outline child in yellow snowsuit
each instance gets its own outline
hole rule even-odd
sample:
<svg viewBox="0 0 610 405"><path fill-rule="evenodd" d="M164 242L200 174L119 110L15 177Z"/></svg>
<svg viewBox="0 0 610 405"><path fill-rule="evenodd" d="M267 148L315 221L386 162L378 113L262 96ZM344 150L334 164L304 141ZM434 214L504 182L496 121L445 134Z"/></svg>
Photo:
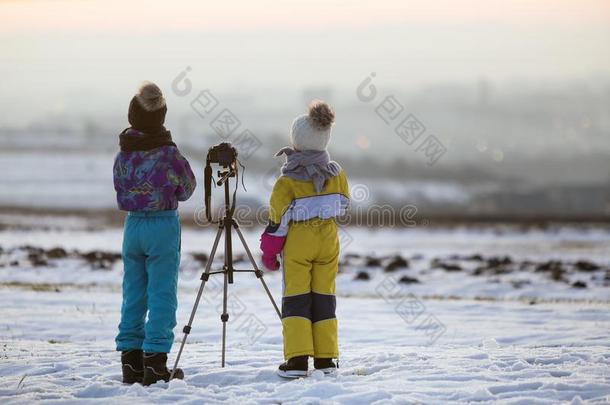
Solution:
<svg viewBox="0 0 610 405"><path fill-rule="evenodd" d="M270 200L269 224L261 238L261 248L263 252L263 263L270 271L279 269L277 255L282 253L284 284L282 306L282 316L285 363L279 366L278 374L283 377L292 378L307 376L308 356L314 356L314 367L330 374L337 368L332 359L338 357L335 281L338 269L339 245L335 218L344 214L349 204L349 191L346 175L338 163L331 161L326 148L329 142L335 112L325 103L316 100L310 105L309 114L297 117L293 123L291 131L292 148L284 148L275 156L286 155L286 162L282 168L282 174L276 182Z"/></svg>

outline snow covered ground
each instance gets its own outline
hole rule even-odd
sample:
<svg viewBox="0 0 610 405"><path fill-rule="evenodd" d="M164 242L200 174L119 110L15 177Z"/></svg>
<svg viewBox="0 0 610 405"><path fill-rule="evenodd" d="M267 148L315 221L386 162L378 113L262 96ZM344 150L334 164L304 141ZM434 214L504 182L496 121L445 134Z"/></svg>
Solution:
<svg viewBox="0 0 610 405"><path fill-rule="evenodd" d="M606 279L610 263L610 234L606 228L563 227L519 232L513 228L473 229L409 229L376 231L351 229L338 282L341 358L339 375L331 377L311 373L310 378L288 382L274 375L282 356L280 323L258 281L250 274L238 274L230 290L231 318L228 328L227 368L220 368L219 278L210 284L200 308L181 363L187 375L186 380L146 387L121 385L119 359L113 344L120 305L121 262L111 258L120 249L120 229L100 228L93 231L76 219L66 228L9 227L0 232L0 403L25 403L42 400L52 403L329 403L525 403L610 403L610 287ZM179 321L175 341L182 339L180 329L188 318L199 282L201 263L192 253L208 252L213 230L183 230L183 264L179 295ZM265 276L276 299L280 300L281 276L275 273ZM249 242L255 249L258 230L245 232ZM398 254L407 264L389 266ZM54 224L48 217L42 223Z"/></svg>

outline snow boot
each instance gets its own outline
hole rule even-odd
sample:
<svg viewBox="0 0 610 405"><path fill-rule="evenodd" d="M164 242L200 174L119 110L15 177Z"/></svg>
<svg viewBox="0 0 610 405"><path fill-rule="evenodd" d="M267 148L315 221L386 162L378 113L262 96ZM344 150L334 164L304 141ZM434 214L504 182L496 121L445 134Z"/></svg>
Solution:
<svg viewBox="0 0 610 405"><path fill-rule="evenodd" d="M297 356L290 359L279 366L277 372L280 377L287 378L295 378L306 377L308 368L308 356Z"/></svg>
<svg viewBox="0 0 610 405"><path fill-rule="evenodd" d="M333 362L331 358L314 358L314 368L321 371L326 375L335 373L337 368L336 364Z"/></svg>
<svg viewBox="0 0 610 405"><path fill-rule="evenodd" d="M167 369L166 363L167 361L167 353L144 353L144 364L143 385L148 386L160 381L168 382L170 379L171 371ZM173 378L176 379L184 379L184 374L182 370L178 368L175 372Z"/></svg>
<svg viewBox="0 0 610 405"><path fill-rule="evenodd" d="M143 354L142 350L134 349L132 350L122 351L121 356L122 367L123 383L127 384L142 383L143 378L144 374L143 359Z"/></svg>

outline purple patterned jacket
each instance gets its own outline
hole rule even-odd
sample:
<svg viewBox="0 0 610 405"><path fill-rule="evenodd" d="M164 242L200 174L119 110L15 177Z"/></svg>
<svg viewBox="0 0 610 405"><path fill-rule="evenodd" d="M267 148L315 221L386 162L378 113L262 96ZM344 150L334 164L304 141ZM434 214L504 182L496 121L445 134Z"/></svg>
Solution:
<svg viewBox="0 0 610 405"><path fill-rule="evenodd" d="M196 185L196 180L188 162L180 153L176 146L166 145L147 151L119 152L115 160L113 169L114 177L114 186L117 193L117 200L119 209L127 211L157 211L178 209L178 201L185 201L192 195Z"/></svg>

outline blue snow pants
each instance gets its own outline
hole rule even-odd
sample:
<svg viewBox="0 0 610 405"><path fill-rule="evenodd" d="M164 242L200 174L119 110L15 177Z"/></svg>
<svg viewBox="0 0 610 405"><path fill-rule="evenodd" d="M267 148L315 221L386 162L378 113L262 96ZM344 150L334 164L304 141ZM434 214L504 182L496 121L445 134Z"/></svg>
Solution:
<svg viewBox="0 0 610 405"><path fill-rule="evenodd" d="M122 250L122 258L124 263L123 294L119 332L115 340L117 351L140 349L146 352L169 353L174 340L173 330L176 324L178 267L180 262L181 230L177 210L152 212L130 212L125 220Z"/></svg>

